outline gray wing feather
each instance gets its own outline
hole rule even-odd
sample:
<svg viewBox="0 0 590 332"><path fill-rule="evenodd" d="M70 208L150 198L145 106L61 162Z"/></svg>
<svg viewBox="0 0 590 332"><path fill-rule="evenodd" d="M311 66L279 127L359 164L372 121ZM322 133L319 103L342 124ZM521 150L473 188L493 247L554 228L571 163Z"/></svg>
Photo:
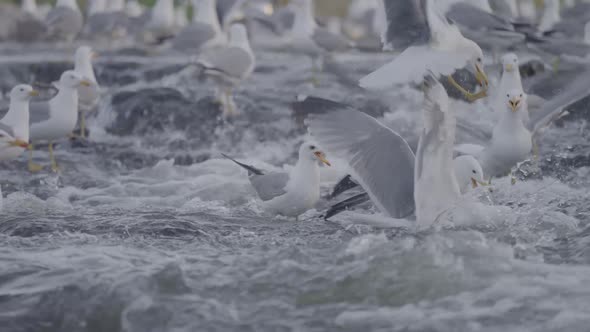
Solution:
<svg viewBox="0 0 590 332"><path fill-rule="evenodd" d="M403 218L413 213L414 209L413 191L414 187L414 155L406 141L392 130L379 123L377 120L366 114L349 109L343 109L325 114L312 114L306 122L309 126L309 130L320 145L331 153L347 161L353 176L369 194L373 202L383 213L396 218Z"/></svg>
<svg viewBox="0 0 590 332"><path fill-rule="evenodd" d="M50 118L50 106L49 102L46 101L42 102L30 102L29 110L30 112L30 125L46 121Z"/></svg>
<svg viewBox="0 0 590 332"><path fill-rule="evenodd" d="M15 137L15 135L13 129L13 128L8 125L1 122L0 123L0 130L4 131L5 132L10 135L10 136Z"/></svg>
<svg viewBox="0 0 590 332"><path fill-rule="evenodd" d="M537 111L531 112L530 116L531 120L529 128L533 129L533 134L535 134L541 129L549 124L554 119L562 113L565 108L582 99L590 94L589 85L590 87L590 70L582 73L571 83L567 85L560 91L563 91L552 98L546 101L542 107Z"/></svg>
<svg viewBox="0 0 590 332"><path fill-rule="evenodd" d="M287 183L289 179L289 175L286 173L269 173L262 175L253 175L250 177L250 181L253 186L258 194L261 200L266 201L270 200L278 196L280 196L286 193L285 188Z"/></svg>
<svg viewBox="0 0 590 332"><path fill-rule="evenodd" d="M245 50L239 47L220 47L218 48L213 48L204 53L198 62L208 70L218 71L232 78L242 78L250 68L254 60L250 54Z"/></svg>
<svg viewBox="0 0 590 332"><path fill-rule="evenodd" d="M448 18L454 21L458 24L469 29L476 30L480 30L484 28L488 30L504 30L513 31L514 29L513 25L508 21L498 16L484 11L468 3L460 2L450 7L446 14Z"/></svg>
<svg viewBox="0 0 590 332"><path fill-rule="evenodd" d="M216 33L214 29L209 25L203 23L195 22L186 27L178 33L175 37L172 42L173 47L178 50L197 50L201 48L205 43L214 37Z"/></svg>
<svg viewBox="0 0 590 332"><path fill-rule="evenodd" d="M396 49L403 49L413 45L425 43L430 39L430 31L427 20L426 13L426 2L429 0L383 0L387 19L387 27L383 41L383 45L388 45Z"/></svg>

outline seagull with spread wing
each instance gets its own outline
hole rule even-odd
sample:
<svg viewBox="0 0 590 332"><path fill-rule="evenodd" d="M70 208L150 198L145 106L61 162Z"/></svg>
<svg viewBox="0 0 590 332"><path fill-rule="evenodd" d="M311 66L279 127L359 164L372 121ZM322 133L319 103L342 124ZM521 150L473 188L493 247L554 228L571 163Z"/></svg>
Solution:
<svg viewBox="0 0 590 332"><path fill-rule="evenodd" d="M438 77L442 75L447 76L450 83L464 94L470 102L487 96L488 79L483 68L484 55L480 47L474 42L464 37L456 25L436 8L434 0L412 0L408 1L390 0L384 0L387 17L388 25L384 38L384 44L402 52L391 62L381 67L360 80L360 86L369 89L386 89L398 84L414 83L419 84L427 74L431 73ZM484 89L474 94L469 92L456 82L451 75L457 70L465 67L473 72L478 82Z"/></svg>

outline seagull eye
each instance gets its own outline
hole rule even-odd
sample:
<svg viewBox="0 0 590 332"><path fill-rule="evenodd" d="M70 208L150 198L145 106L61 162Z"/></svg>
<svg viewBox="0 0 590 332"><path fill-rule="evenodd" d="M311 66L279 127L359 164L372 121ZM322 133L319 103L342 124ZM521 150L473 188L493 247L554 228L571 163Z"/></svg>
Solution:
<svg viewBox="0 0 590 332"><path fill-rule="evenodd" d="M522 95L524 94L520 94L520 97L524 96Z"/></svg>
<svg viewBox="0 0 590 332"><path fill-rule="evenodd" d="M476 170L472 170L472 173L475 174L477 173Z"/></svg>
<svg viewBox="0 0 590 332"><path fill-rule="evenodd" d="M508 95L507 93L507 97L510 97L509 93Z"/></svg>
<svg viewBox="0 0 590 332"><path fill-rule="evenodd" d="M478 57L477 60L478 62L482 62L482 58L480 57Z"/></svg>
<svg viewBox="0 0 590 332"><path fill-rule="evenodd" d="M309 150L314 150L317 148L313 145L312 144L309 148L311 149Z"/></svg>

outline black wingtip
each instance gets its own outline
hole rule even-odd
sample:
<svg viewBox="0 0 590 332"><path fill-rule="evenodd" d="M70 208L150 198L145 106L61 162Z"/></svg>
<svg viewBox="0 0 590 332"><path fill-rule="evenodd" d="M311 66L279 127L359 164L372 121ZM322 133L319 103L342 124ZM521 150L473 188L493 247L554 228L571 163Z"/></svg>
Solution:
<svg viewBox="0 0 590 332"><path fill-rule="evenodd" d="M239 162L236 160L223 153L221 153L222 156L232 161L243 168L247 170L249 175L253 174L258 175L264 175L264 173L260 170L256 168L253 166L249 165Z"/></svg>
<svg viewBox="0 0 590 332"><path fill-rule="evenodd" d="M324 220L327 220L332 217L353 207L366 202L370 200L369 194L365 193L360 194L356 195L334 205L329 208L324 215Z"/></svg>

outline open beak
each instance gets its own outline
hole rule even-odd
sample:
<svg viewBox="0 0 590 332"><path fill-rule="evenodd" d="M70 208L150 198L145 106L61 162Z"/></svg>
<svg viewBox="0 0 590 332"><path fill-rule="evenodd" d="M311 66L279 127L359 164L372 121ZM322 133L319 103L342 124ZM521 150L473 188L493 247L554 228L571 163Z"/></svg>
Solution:
<svg viewBox="0 0 590 332"><path fill-rule="evenodd" d="M505 71L508 72L512 72L514 69L514 65L512 64L508 64L504 66Z"/></svg>
<svg viewBox="0 0 590 332"><path fill-rule="evenodd" d="M328 166L331 166L331 164L326 158L325 154L323 152L319 151L318 151L313 154L319 159L317 160L319 160L323 163Z"/></svg>
<svg viewBox="0 0 590 332"><path fill-rule="evenodd" d="M489 183L478 180L474 178L471 178L472 188L477 188L479 186L487 186L488 184Z"/></svg>
<svg viewBox="0 0 590 332"><path fill-rule="evenodd" d="M92 84L89 80L85 79L80 81L80 85L88 87L92 85Z"/></svg>
<svg viewBox="0 0 590 332"><path fill-rule="evenodd" d="M34 97L38 96L39 94L39 92L35 90L33 90L29 92L29 96Z"/></svg>
<svg viewBox="0 0 590 332"><path fill-rule="evenodd" d="M15 139L14 141L10 142L10 144L11 146L20 147L27 149L29 145L28 143L24 141L19 139Z"/></svg>
<svg viewBox="0 0 590 332"><path fill-rule="evenodd" d="M486 88L488 87L489 83L487 76L484 71L483 68L481 68L480 64L475 64L475 77L481 87Z"/></svg>
<svg viewBox="0 0 590 332"><path fill-rule="evenodd" d="M513 112L517 112L518 108L520 104L520 100L516 99L512 99L514 100L509 100L509 104L511 109Z"/></svg>

